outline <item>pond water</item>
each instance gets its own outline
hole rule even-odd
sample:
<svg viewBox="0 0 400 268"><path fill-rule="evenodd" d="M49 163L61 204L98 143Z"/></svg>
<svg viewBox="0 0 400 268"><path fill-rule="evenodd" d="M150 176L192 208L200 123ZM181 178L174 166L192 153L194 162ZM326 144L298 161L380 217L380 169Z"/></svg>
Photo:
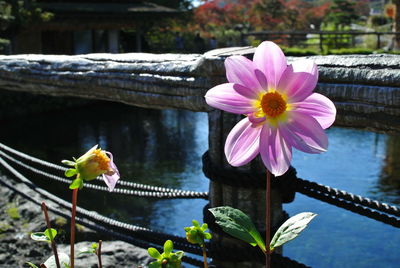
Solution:
<svg viewBox="0 0 400 268"><path fill-rule="evenodd" d="M20 117L1 121L0 142L24 152L55 163L80 155L95 144L113 152L123 179L140 183L198 191L208 191L208 181L202 173L201 155L208 149L208 122L206 114L174 110L155 110L141 109L118 104L103 103L70 111ZM305 211L312 211L319 215L299 238L287 244L284 248L284 255L312 267L398 267L400 260L398 253L398 245L400 241L400 230L390 226L296 193L296 201L284 205L284 209L291 215ZM400 205L400 137L350 129L332 128L328 132L330 147L327 153L319 155L311 155L295 152L293 163L297 170L299 177L396 205ZM191 225L191 219L202 220L202 209L208 202L200 199L192 200L161 200L122 196L84 189L79 196L79 205L83 207L123 221L161 231L183 236L183 227ZM69 200L71 195L66 185L52 182L40 177L34 179L36 183Z"/></svg>

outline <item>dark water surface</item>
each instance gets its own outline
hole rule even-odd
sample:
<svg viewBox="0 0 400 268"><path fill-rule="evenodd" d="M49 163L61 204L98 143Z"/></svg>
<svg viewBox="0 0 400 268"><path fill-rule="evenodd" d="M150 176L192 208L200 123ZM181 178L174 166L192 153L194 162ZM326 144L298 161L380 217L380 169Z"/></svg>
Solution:
<svg viewBox="0 0 400 268"><path fill-rule="evenodd" d="M18 150L55 163L80 155L95 144L113 152L115 160L124 180L161 186L200 191L208 191L208 182L201 170L201 155L208 149L208 123L206 114L174 110L161 111L135 108L116 104L105 103L73 111L23 117L0 121L0 141ZM299 238L287 244L283 254L312 267L399 267L400 259L399 251L400 237L400 230L387 225L310 198L297 193L294 203L284 205L284 209L291 215L305 211L312 211L319 215ZM390 136L363 131L338 128L328 130L330 145L328 152L320 155L311 155L295 152L293 162L300 177L392 204L400 205L400 137ZM202 210L208 201L202 200L162 200L123 196L85 189L80 192L78 202L80 206L123 221L182 236L184 235L183 227L191 225L191 219L202 220ZM37 177L35 182L70 201L70 194L67 185L51 182L45 178Z"/></svg>

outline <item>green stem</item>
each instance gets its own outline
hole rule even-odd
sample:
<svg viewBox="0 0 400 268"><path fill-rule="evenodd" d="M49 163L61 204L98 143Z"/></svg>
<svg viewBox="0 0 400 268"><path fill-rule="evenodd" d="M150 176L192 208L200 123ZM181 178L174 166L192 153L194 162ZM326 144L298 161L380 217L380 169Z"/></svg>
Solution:
<svg viewBox="0 0 400 268"><path fill-rule="evenodd" d="M43 202L42 201L41 207L43 211L44 214L47 227L49 229L49 233L51 244L51 245L55 259L56 264L57 268L61 268L59 261L56 244L54 240L54 238L51 231L51 225L48 214L48 210L46 204Z"/></svg>
<svg viewBox="0 0 400 268"><path fill-rule="evenodd" d="M98 263L99 268L103 268L102 267L101 252L102 240L99 240L98 247L97 251Z"/></svg>
<svg viewBox="0 0 400 268"><path fill-rule="evenodd" d="M203 254L204 266L204 268L208 268L207 260L206 249L205 245L204 244L202 245L201 246Z"/></svg>
<svg viewBox="0 0 400 268"><path fill-rule="evenodd" d="M70 263L71 263L70 267L73 268L74 268L74 252L75 234L75 224L76 208L77 200L78 188L72 190L72 201L71 220L71 226L70 230L71 234L70 241Z"/></svg>
<svg viewBox="0 0 400 268"><path fill-rule="evenodd" d="M271 261L270 242L271 222L271 175L269 171L267 170L266 191L266 268L271 268Z"/></svg>

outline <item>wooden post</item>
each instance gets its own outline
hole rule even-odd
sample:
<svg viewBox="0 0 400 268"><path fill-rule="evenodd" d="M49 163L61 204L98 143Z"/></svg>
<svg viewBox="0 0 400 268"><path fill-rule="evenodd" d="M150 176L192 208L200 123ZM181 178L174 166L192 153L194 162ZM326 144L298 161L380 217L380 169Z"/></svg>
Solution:
<svg viewBox="0 0 400 268"><path fill-rule="evenodd" d="M252 220L261 233L265 233L265 217L266 213L265 202L265 189L261 188L232 186L216 180L210 182L210 192L209 202L210 207L226 206L230 206L241 210L251 217ZM235 124L241 119L241 115L235 115L217 110L208 113L209 123L209 156L213 164L230 171L233 169L227 162L224 152L224 146L227 135ZM284 214L282 208L282 198L280 193L277 189L272 189L271 196L271 225L277 227L284 219ZM264 267L265 263L259 263L255 261L246 261L240 262L227 260L222 258L213 257L213 263L218 267L234 268L251 267L259 268ZM223 247L240 246L245 251L252 248L250 245L238 241L227 236L223 233L217 233L213 232L213 241ZM240 168L239 171L250 172L263 172L265 167L254 159L252 163ZM252 184L244 179L242 184Z"/></svg>
<svg viewBox="0 0 400 268"><path fill-rule="evenodd" d="M319 45L320 51L322 54L323 50L323 34L322 31L319 35Z"/></svg>
<svg viewBox="0 0 400 268"><path fill-rule="evenodd" d="M375 48L380 49L381 45L381 37L380 39L381 34L380 33L376 33L377 37L377 47Z"/></svg>

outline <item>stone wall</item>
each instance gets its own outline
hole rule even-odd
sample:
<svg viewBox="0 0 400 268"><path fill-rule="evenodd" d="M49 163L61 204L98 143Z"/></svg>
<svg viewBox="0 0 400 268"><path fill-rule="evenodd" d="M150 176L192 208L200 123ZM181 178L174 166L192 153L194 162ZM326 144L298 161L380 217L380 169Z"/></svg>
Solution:
<svg viewBox="0 0 400 268"><path fill-rule="evenodd" d="M53 96L67 96L114 101L149 108L172 108L208 112L213 110L206 105L203 97L207 90L215 85L226 81L223 61L227 56L240 54L251 57L255 50L249 47L212 50L203 55L195 54L150 54L140 53L118 54L95 54L71 56L53 55L24 55L0 56L0 90L22 91ZM345 55L343 56L317 56L307 57L318 63L320 74L319 84L316 90L332 99L338 108L337 125L371 129L381 131L400 131L400 56L396 55ZM289 56L289 62L297 59Z"/></svg>

